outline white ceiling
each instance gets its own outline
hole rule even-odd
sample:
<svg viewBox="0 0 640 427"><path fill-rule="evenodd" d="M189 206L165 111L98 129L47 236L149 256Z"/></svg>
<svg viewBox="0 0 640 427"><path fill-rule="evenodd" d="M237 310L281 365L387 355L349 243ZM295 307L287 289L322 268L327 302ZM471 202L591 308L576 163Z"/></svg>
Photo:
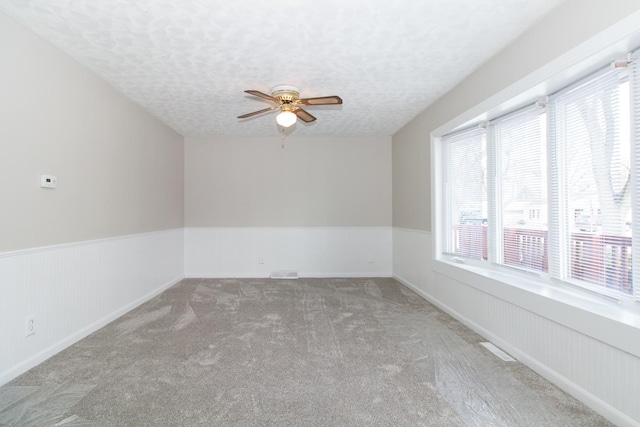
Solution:
<svg viewBox="0 0 640 427"><path fill-rule="evenodd" d="M310 124L298 122L292 134L312 136L391 135L563 0L318 0L27 0L0 0L0 8L87 66L183 135L273 135L278 133L274 112L239 121L236 116L268 107L268 103L243 93L246 88L269 93L271 87L280 84L291 84L300 87L302 97L338 95L344 99L343 106L307 107L318 120Z"/></svg>

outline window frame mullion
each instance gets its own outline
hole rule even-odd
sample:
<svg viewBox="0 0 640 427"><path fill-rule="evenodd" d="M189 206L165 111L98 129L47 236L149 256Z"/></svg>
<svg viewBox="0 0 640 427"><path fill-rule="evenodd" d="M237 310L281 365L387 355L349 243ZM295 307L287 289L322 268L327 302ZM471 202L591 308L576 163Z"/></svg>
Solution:
<svg viewBox="0 0 640 427"><path fill-rule="evenodd" d="M631 147L630 154L630 158L632 213L632 259L631 263L633 294L633 300L640 302L640 243L638 243L640 236L640 137L640 51L635 51L628 56L631 60L629 67L629 84L630 116L630 141Z"/></svg>
<svg viewBox="0 0 640 427"><path fill-rule="evenodd" d="M547 214L549 219L548 228L548 260L549 276L559 280L567 280L570 276L570 257L567 256L570 237L567 214L568 208L568 192L566 180L566 146L557 142L562 139L566 133L562 127L564 121L557 116L562 113L554 100L546 103L547 137L547 158L548 166L547 170L548 196L548 210Z"/></svg>
<svg viewBox="0 0 640 427"><path fill-rule="evenodd" d="M487 173L487 201L488 207L487 211L488 217L487 243L488 247L488 261L495 264L502 264L503 255L503 240L500 235L502 228L502 216L499 208L502 204L502 196L501 180L498 179L499 173L499 141L497 141L494 123L486 125Z"/></svg>

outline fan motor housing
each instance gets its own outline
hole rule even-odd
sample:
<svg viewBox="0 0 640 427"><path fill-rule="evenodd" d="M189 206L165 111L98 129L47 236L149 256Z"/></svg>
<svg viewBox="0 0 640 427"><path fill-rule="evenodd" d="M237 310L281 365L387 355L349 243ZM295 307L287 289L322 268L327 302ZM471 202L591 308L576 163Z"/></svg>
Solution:
<svg viewBox="0 0 640 427"><path fill-rule="evenodd" d="M297 87L290 85L279 85L271 88L271 96L280 100L282 103L287 104L299 99L299 90Z"/></svg>

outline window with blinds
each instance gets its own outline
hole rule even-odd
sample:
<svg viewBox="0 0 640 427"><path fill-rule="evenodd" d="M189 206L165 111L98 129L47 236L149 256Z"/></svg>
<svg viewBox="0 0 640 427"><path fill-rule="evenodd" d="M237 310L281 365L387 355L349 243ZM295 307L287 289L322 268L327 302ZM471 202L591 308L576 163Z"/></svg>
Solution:
<svg viewBox="0 0 640 427"><path fill-rule="evenodd" d="M495 199L493 217L496 231L495 240L495 262L527 270L548 271L547 230L547 210L546 131L546 124L543 107L535 106L515 114L492 122L492 140L495 145L494 152L496 156L495 163L494 183Z"/></svg>
<svg viewBox="0 0 640 427"><path fill-rule="evenodd" d="M566 240L560 243L565 250L562 260L566 265L558 269L561 279L575 281L582 285L598 287L632 295L631 184L630 153L630 119L628 70L623 68L605 71L587 79L553 97L550 103L551 141L557 148L555 163L560 166L552 170L551 180L564 182L563 194L557 194L558 202L552 204L551 215L564 222L564 228L570 231L557 238Z"/></svg>
<svg viewBox="0 0 640 427"><path fill-rule="evenodd" d="M637 242L640 237L640 52L637 51L632 54L632 61L629 68L630 74L630 96L631 100L630 104L631 152L631 209L631 232ZM636 243L632 248L632 272L631 277L636 279L635 284L640 283L640 243ZM640 301L640 284L632 287L636 301Z"/></svg>
<svg viewBox="0 0 640 427"><path fill-rule="evenodd" d="M444 201L445 235L446 252L472 258L487 259L487 221L486 144L485 129L479 127L473 130L457 133L443 138L443 147L445 162L442 169L444 174L443 180L445 189Z"/></svg>
<svg viewBox="0 0 640 427"><path fill-rule="evenodd" d="M615 297L633 296L640 301L640 285L633 287L640 279L640 241L634 242L640 238L640 66L635 52L627 66L610 66L531 106L476 127L444 136L440 140L442 167L441 192L443 203L443 253L488 261L487 265L508 266L549 277Z"/></svg>

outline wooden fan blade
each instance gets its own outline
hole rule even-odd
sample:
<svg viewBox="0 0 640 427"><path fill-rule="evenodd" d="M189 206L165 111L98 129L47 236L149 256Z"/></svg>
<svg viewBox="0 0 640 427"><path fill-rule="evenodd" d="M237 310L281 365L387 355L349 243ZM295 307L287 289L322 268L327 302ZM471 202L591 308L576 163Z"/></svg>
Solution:
<svg viewBox="0 0 640 427"><path fill-rule="evenodd" d="M342 99L338 96L327 96L323 97L320 97L301 99L294 101L295 104L310 105L335 105L343 103Z"/></svg>
<svg viewBox="0 0 640 427"><path fill-rule="evenodd" d="M274 106L268 108L250 113L239 116L237 118L241 119L251 117L260 114L277 109L280 107L278 106Z"/></svg>
<svg viewBox="0 0 640 427"><path fill-rule="evenodd" d="M245 90L245 92L255 96L263 98L269 100L273 102L279 103L279 101L278 99L266 94L256 90Z"/></svg>
<svg viewBox="0 0 640 427"><path fill-rule="evenodd" d="M296 115L298 117L302 120L307 123L312 122L316 120L316 117L313 116L303 109L298 107L294 108L293 107L293 111Z"/></svg>

